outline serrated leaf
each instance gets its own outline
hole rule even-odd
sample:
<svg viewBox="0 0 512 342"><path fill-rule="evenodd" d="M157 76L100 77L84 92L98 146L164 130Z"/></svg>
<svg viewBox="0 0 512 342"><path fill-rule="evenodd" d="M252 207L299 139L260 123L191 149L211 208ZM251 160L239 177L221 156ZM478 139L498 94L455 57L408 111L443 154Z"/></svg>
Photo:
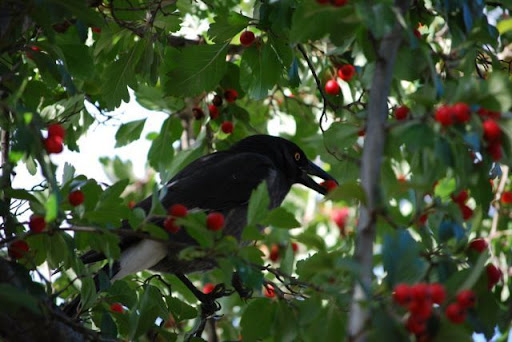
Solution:
<svg viewBox="0 0 512 342"><path fill-rule="evenodd" d="M126 123L121 125L116 133L115 137L116 139L116 143L115 147L121 147L126 145L138 139L139 139L145 124L146 119L141 119L143 120L138 120Z"/></svg>
<svg viewBox="0 0 512 342"><path fill-rule="evenodd" d="M245 50L243 54L240 69L241 73L240 78L240 82L242 89L246 92L249 97L256 100L261 99L267 96L270 89L272 89L277 83L284 71L284 69L279 57L274 49L269 44L265 44L261 48L254 46Z"/></svg>
<svg viewBox="0 0 512 342"><path fill-rule="evenodd" d="M165 85L165 90L168 94L176 96L185 96L189 97L215 88L223 76L226 69L226 56L228 44L216 44L212 45L205 45L187 46L180 51L175 60L177 67L170 71L168 75L169 79Z"/></svg>
<svg viewBox="0 0 512 342"><path fill-rule="evenodd" d="M208 33L209 37L215 42L220 43L231 40L234 36L247 26L249 22L249 18L238 13L230 12L228 16L219 15L215 18L215 22L211 24Z"/></svg>

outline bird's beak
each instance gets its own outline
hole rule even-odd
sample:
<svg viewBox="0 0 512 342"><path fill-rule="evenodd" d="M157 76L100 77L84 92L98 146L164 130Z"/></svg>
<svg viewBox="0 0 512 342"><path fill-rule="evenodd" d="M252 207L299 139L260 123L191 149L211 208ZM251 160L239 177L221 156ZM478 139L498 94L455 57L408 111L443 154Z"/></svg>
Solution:
<svg viewBox="0 0 512 342"><path fill-rule="evenodd" d="M327 189L314 181L309 175L317 176L325 180L332 180L338 184L338 182L330 175L321 168L309 160L308 163L305 167L301 167L302 173L299 177L298 182L324 195L328 194L327 193Z"/></svg>

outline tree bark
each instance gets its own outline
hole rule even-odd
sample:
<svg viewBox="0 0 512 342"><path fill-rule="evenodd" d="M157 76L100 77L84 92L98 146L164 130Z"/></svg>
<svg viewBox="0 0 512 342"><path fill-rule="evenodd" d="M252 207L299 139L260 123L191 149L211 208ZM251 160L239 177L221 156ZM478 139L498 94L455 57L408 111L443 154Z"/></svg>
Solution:
<svg viewBox="0 0 512 342"><path fill-rule="evenodd" d="M367 337L366 333L370 317L370 308L363 302L370 301L373 270L373 246L376 234L376 225L377 213L380 206L380 169L386 137L385 124L388 113L387 100L391 89L392 74L397 52L402 40L402 27L397 21L393 30L376 43L377 59L368 104L368 115L365 139L360 173L361 183L366 195L366 202L360 206L360 213L356 235L354 258L359 265L358 281L355 282L352 297L348 328L348 341L365 341ZM409 6L409 0L396 0L395 5L402 15Z"/></svg>
<svg viewBox="0 0 512 342"><path fill-rule="evenodd" d="M41 314L34 313L33 311L21 307L17 309L9 308L0 308L0 340L5 341L28 342L80 342L85 341L100 340L99 335L94 331L90 330L83 326L78 322L73 321L54 305L49 297L43 295L30 292L35 286L30 286L31 281L28 272L19 265L0 258L0 285L7 284L35 298L39 299L39 307L41 310Z"/></svg>

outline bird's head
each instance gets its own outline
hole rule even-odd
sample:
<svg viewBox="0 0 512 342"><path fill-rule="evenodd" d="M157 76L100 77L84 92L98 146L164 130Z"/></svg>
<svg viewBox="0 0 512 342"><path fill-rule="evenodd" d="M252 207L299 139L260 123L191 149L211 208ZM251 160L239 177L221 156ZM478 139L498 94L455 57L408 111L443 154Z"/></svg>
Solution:
<svg viewBox="0 0 512 342"><path fill-rule="evenodd" d="M265 135L253 135L240 141L231 148L234 150L257 153L262 154L269 158L289 179L291 184L298 183L302 184L324 195L327 193L327 189L316 182L311 176L316 176L324 180L331 180L338 183L332 176L308 159L304 152L294 143L284 138Z"/></svg>

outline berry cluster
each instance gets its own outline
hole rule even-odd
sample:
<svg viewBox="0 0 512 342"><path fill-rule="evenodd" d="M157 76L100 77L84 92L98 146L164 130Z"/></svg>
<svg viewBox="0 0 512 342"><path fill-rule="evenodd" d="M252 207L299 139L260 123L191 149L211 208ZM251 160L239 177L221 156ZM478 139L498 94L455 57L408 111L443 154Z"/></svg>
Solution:
<svg viewBox="0 0 512 342"><path fill-rule="evenodd" d="M458 205L461 212L462 216L465 221L471 218L473 214L473 210L468 206L467 207L466 203L469 197L467 190L462 190L456 195L452 194L451 199L452 197L453 203L454 202Z"/></svg>
<svg viewBox="0 0 512 342"><path fill-rule="evenodd" d="M180 225L179 227L175 222L176 218L180 218L184 217L188 214L188 210L185 205L179 204L174 204L168 208L168 215L166 219L164 221L164 229L169 232L173 233L177 233L180 229Z"/></svg>
<svg viewBox="0 0 512 342"><path fill-rule="evenodd" d="M356 74L356 70L354 66L350 64L346 64L337 69L337 73L338 77L344 81L349 82L353 77ZM324 88L326 93L330 95L338 95L341 89L335 78L332 78L326 82Z"/></svg>
<svg viewBox="0 0 512 342"><path fill-rule="evenodd" d="M224 91L223 97L217 93L213 98L212 103L208 105L208 109L211 120L216 120L220 115L220 109L223 104L223 98L229 103L235 102L238 98L239 94L235 89L228 89ZM226 119L221 125L221 129L223 133L230 134L233 132L234 126L232 122ZM192 108L192 112L195 119L199 120L203 119L205 115L203 110L199 107L195 106L197 107Z"/></svg>
<svg viewBox="0 0 512 342"><path fill-rule="evenodd" d="M427 320L432 316L433 310L433 304L442 304L446 297L446 292L443 285L438 283L429 284L423 283L419 283L411 286L406 284L399 284L394 287L393 299L397 304L406 308L410 314L405 326L408 330L416 335L422 335L426 330Z"/></svg>
<svg viewBox="0 0 512 342"><path fill-rule="evenodd" d="M53 153L57 154L63 152L63 140L65 136L65 129L59 124L53 124L48 126L48 138L44 139L43 143L48 154L52 154Z"/></svg>
<svg viewBox="0 0 512 342"><path fill-rule="evenodd" d="M471 290L467 289L459 292L456 296L456 301L448 305L445 309L445 314L448 320L455 324L461 324L466 320L467 314L468 309L473 308L476 303L476 294Z"/></svg>

